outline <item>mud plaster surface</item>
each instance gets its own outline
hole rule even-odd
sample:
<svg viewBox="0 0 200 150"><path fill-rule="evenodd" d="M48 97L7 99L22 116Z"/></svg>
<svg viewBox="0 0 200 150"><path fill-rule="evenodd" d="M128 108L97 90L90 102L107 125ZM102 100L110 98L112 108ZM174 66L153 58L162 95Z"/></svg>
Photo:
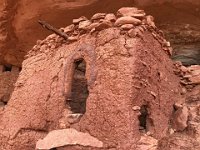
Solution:
<svg viewBox="0 0 200 150"><path fill-rule="evenodd" d="M41 47L39 51L31 51L28 58L23 63L23 68L18 80L14 91L7 107L0 121L0 148L5 150L34 149L35 143L39 138L42 138L51 130L60 128L59 124L59 120L66 117L63 113L66 109L66 99L70 91L72 74L73 62L78 59L83 58L86 62L86 76L88 84L89 95L87 101L86 112L78 123L70 126L83 132L86 132L104 142L104 148L127 149L134 148L134 144L140 137L138 116L138 112L133 111L131 107L136 106L147 105L150 113L149 118L150 122L149 129L152 133L154 137L160 138L165 135L173 108L172 105L178 98L178 80L172 71L172 62L162 49L160 44L155 40L149 32L145 32L142 38L130 38L120 34L120 30L116 28L110 28L93 35L83 35L80 40L68 45L63 44L62 46L54 50ZM66 126L70 127L66 122Z"/></svg>

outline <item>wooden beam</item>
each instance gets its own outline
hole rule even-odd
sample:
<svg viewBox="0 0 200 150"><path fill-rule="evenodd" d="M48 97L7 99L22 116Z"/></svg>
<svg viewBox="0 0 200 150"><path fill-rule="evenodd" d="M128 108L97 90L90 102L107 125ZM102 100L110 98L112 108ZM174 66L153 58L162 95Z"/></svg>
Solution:
<svg viewBox="0 0 200 150"><path fill-rule="evenodd" d="M46 22L41 20L38 20L38 23L48 30L49 30L62 37L66 40L68 39L67 33L66 35L64 32L63 32L54 27Z"/></svg>

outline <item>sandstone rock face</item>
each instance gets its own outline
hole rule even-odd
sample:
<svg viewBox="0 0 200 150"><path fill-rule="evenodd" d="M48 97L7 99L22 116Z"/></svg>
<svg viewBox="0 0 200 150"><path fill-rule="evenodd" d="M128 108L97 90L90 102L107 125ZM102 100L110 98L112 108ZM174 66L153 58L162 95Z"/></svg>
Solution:
<svg viewBox="0 0 200 150"><path fill-rule="evenodd" d="M24 57L31 48L35 44L36 40L44 38L51 33L43 29L37 24L37 19L43 19L50 23L56 27L62 27L71 24L73 18L78 18L84 15L89 18L95 13L107 12L112 13L121 7L126 6L130 7L133 6L139 6L144 8L148 14L152 14L154 16L158 26L162 29L175 50L173 59L180 60L186 64L200 64L199 59L200 55L198 43L199 43L200 31L198 24L200 23L199 17L200 15L199 10L200 2L197 0L175 0L171 1L167 0L135 0L134 2L131 0L83 0L62 0L56 1L43 0L42 2L38 0L33 1L29 0L22 0L18 1L8 0L1 0L0 5L0 11L1 9L0 18L0 64L11 64L20 67ZM139 16L143 16L143 13L138 13Z"/></svg>
<svg viewBox="0 0 200 150"><path fill-rule="evenodd" d="M62 128L73 128L80 132L88 133L103 143L103 149L135 149L142 132L159 139L166 135L169 124L170 117L173 111L173 103L179 99L179 81L172 71L173 64L169 57L170 46L165 44L167 42L157 29L144 22L143 25L134 24L133 28L141 31L140 36L129 36L129 30L122 30L120 23L118 27L114 26L116 22L107 20L98 14L94 20L90 19L91 23L95 23L100 25L104 22L109 22L109 26L99 26L102 28L88 28L85 30L78 28L81 22L69 26L63 29L69 37L76 37L76 41L66 40L54 34L49 36L42 41L38 40L37 43L28 54L26 59L23 63L22 70L18 79L15 85L15 89L9 102L2 115L0 122L0 149L9 150L29 149L30 150L35 149L34 145L39 139L43 139L50 131ZM70 149L74 150L74 147L61 147L61 149ZM141 109L132 109L136 106Z"/></svg>

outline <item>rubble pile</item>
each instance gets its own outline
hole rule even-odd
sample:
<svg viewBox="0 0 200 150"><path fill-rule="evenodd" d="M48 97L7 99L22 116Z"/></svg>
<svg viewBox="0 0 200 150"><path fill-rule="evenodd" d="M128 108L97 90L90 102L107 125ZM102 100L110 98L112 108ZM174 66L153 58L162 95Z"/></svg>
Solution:
<svg viewBox="0 0 200 150"><path fill-rule="evenodd" d="M63 31L67 36L68 34L68 39L66 40L59 36L55 34L49 35L46 39L42 40L38 40L36 45L33 48L28 54L27 57L33 56L40 52L51 53L57 48L63 45L70 44L74 42L79 40L80 38L86 34L90 34L97 35L98 32L105 29L110 28L118 28L122 29L120 34L124 34L130 37L135 37L142 38L143 33L146 31L150 31L152 35L161 45L163 49L164 50L165 50L167 54L172 55L172 49L169 41L166 40L162 31L157 28L154 22L154 20L153 16L147 15L144 11L134 7L125 7L120 9L119 9L116 15L112 13L107 14L105 13L98 13L92 16L91 19L87 19L85 16L81 16L81 17L77 19L73 19L73 24L70 25L64 28L61 28L60 31Z"/></svg>

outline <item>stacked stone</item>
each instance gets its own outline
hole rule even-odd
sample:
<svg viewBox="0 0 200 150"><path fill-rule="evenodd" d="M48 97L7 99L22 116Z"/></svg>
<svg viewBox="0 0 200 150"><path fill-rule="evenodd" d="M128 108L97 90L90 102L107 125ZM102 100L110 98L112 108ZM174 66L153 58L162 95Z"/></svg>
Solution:
<svg viewBox="0 0 200 150"><path fill-rule="evenodd" d="M163 32L156 27L154 22L154 18L151 16L147 15L144 11L134 7L124 7L118 10L116 15L111 13L108 14L104 13L98 13L92 16L90 20L83 16L77 19L73 19L73 24L70 25L64 28L59 29L68 35L68 39L66 40L59 36L55 34L48 36L45 40L41 41L37 41L37 43L29 53L28 57L32 56L41 51L51 53L50 50L56 49L57 48L63 45L72 43L73 42L79 40L79 38L86 34L96 34L100 31L109 28L113 27L116 28L120 28L121 32L121 34L125 34L132 38L139 37L137 38L142 38L143 34L146 30L151 32L153 37L162 45L164 51L165 50L170 56L172 53L172 49L170 46L170 42L166 41L164 37Z"/></svg>

